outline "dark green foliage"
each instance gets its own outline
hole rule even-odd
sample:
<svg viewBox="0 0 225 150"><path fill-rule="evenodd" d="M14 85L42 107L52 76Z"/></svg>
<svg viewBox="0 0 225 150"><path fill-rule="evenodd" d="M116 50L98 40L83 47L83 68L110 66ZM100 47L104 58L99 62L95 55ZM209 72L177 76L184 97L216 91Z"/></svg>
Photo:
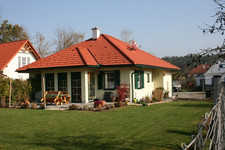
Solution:
<svg viewBox="0 0 225 150"><path fill-rule="evenodd" d="M26 100L30 99L30 95L32 87L31 86L30 82L25 80L16 79L12 81L12 103L17 102L22 102Z"/></svg>
<svg viewBox="0 0 225 150"><path fill-rule="evenodd" d="M4 43L9 42L21 40L28 39L28 35L22 26L21 26L17 24L13 25L10 23L8 23L8 20L3 20L3 23L1 24L0 31L0 43Z"/></svg>
<svg viewBox="0 0 225 150"><path fill-rule="evenodd" d="M0 77L0 100L5 101L7 95L8 97L9 94L9 78L5 78L1 76Z"/></svg>
<svg viewBox="0 0 225 150"><path fill-rule="evenodd" d="M218 58L218 55L210 55L204 56L199 60L202 62L197 62L197 60L193 60L195 55L188 55L184 56L169 56L168 58L168 56L161 58L164 60L171 63L172 64L179 67L182 70L189 65L194 63L203 64L201 63L206 64L213 65ZM193 68L195 66L194 64Z"/></svg>

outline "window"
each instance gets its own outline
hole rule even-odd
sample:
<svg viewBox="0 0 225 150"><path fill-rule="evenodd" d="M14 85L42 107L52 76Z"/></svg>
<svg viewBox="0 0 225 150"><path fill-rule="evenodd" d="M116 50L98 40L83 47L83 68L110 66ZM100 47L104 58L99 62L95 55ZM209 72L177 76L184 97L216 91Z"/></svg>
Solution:
<svg viewBox="0 0 225 150"><path fill-rule="evenodd" d="M21 64L21 56L18 56L18 68L22 67Z"/></svg>
<svg viewBox="0 0 225 150"><path fill-rule="evenodd" d="M140 89L144 88L144 72L142 71L138 71L136 72L135 73L135 89Z"/></svg>
<svg viewBox="0 0 225 150"><path fill-rule="evenodd" d="M46 81L45 80L46 84L46 91L54 91L54 74L52 73L48 73L50 74L45 74L45 79Z"/></svg>
<svg viewBox="0 0 225 150"><path fill-rule="evenodd" d="M26 65L26 57L22 57L22 67Z"/></svg>
<svg viewBox="0 0 225 150"><path fill-rule="evenodd" d="M147 81L149 84L150 80L150 74L147 74Z"/></svg>
<svg viewBox="0 0 225 150"><path fill-rule="evenodd" d="M114 72L105 72L104 74L105 80L104 84L105 82L104 87L106 89L115 89L115 86L114 79L115 81L114 76Z"/></svg>
<svg viewBox="0 0 225 150"><path fill-rule="evenodd" d="M106 90L113 90L118 86L120 85L120 70L115 70L113 71L105 71L107 72L100 71L98 75L98 89L102 89L104 88Z"/></svg>
<svg viewBox="0 0 225 150"><path fill-rule="evenodd" d="M58 73L58 90L61 91L68 91L67 86L67 73Z"/></svg>

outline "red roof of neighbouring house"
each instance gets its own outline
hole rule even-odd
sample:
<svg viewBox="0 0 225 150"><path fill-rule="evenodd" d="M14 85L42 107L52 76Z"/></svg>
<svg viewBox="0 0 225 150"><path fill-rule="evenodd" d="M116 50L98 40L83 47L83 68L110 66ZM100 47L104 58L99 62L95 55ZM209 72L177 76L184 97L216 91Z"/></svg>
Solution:
<svg viewBox="0 0 225 150"><path fill-rule="evenodd" d="M37 52L33 47L31 43L27 40L20 40L22 41L17 41L13 42L5 43L0 44L0 70L3 70L8 64L16 55L26 43L27 44L31 47L31 50L36 58L39 59L41 58L39 54Z"/></svg>
<svg viewBox="0 0 225 150"><path fill-rule="evenodd" d="M190 72L189 70L189 74L204 74L206 71L207 73L207 71L210 67L210 65L206 64L202 64L198 65L195 69L194 67Z"/></svg>
<svg viewBox="0 0 225 150"><path fill-rule="evenodd" d="M167 69L178 70L181 69L165 61L150 54L139 49L134 50L132 46L111 36L105 34L101 34L98 39L92 39L92 38L66 49L60 51L52 55L48 56L28 65L18 69L19 72L26 71L32 69L50 68L59 67L67 67L88 66L107 66L136 65L140 65L153 67L157 67Z"/></svg>

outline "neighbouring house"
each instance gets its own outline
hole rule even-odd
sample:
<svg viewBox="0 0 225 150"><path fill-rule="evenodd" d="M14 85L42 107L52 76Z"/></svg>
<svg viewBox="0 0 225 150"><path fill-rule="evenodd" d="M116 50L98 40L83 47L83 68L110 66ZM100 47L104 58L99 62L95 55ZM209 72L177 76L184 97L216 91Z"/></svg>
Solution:
<svg viewBox="0 0 225 150"><path fill-rule="evenodd" d="M100 28L93 28L93 37L85 41L46 57L26 66L19 68L17 71L21 73L30 73L30 77L35 79L36 83L39 83L41 88L44 82L45 88L48 91L68 91L72 98L71 102L84 103L88 103L90 99L98 98L99 99L103 99L105 94L111 92L111 96L117 96L116 87L123 83L129 84L128 99L132 100L132 99L136 98L140 99L147 96L151 97L154 89L162 87L169 92L169 96L172 96L172 74L180 69L179 68L169 63L146 52L141 50L135 45L132 46L111 36L104 34L100 34ZM106 101L110 101L109 99L105 99ZM43 92L43 89L39 89Z"/></svg>
<svg viewBox="0 0 225 150"><path fill-rule="evenodd" d="M221 77L221 81L223 81L224 83L225 79L225 64L224 59L219 59L215 64L210 67L210 69L208 69L208 71L204 74L205 78L205 85L207 89L208 90L212 90L213 84L213 79L215 76L219 76Z"/></svg>
<svg viewBox="0 0 225 150"><path fill-rule="evenodd" d="M20 40L22 41L17 41L13 42L5 43L0 44L0 58L1 56L0 63L0 74L5 75L11 78L16 79L22 79L24 80L29 78L29 73L20 73L16 72L17 69L24 66L29 64L41 58L40 56L32 45L28 40Z"/></svg>
<svg viewBox="0 0 225 150"><path fill-rule="evenodd" d="M191 70L192 71L189 71L188 75L189 77L192 76L194 77L196 81L196 85L197 87L201 86L203 89L204 91L205 79L204 72L205 74L210 67L210 65L206 64L201 64L199 65Z"/></svg>

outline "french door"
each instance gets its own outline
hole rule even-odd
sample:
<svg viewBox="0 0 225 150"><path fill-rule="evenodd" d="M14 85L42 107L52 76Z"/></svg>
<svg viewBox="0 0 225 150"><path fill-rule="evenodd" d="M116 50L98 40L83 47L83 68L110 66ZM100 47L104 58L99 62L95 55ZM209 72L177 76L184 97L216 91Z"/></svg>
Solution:
<svg viewBox="0 0 225 150"><path fill-rule="evenodd" d="M72 102L75 103L81 103L81 98L82 100L81 93L81 73L79 72L72 72L71 75L71 87L72 93L71 91L72 95Z"/></svg>

